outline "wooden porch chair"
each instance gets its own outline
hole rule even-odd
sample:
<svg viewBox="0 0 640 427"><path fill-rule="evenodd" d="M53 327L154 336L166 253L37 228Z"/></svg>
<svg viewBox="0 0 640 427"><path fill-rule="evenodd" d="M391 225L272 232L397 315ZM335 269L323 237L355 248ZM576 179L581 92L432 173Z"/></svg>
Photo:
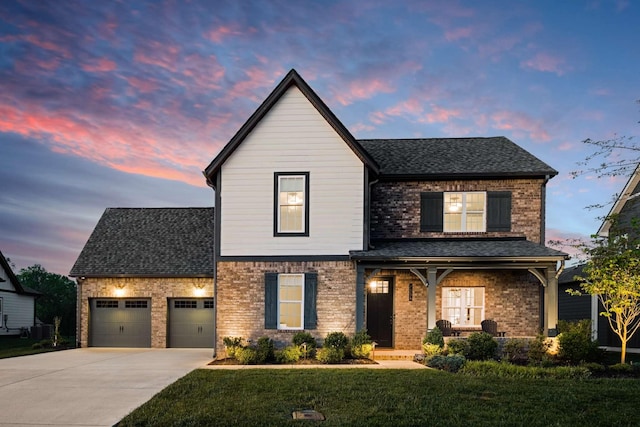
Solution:
<svg viewBox="0 0 640 427"><path fill-rule="evenodd" d="M507 333L503 331L498 331L498 327L497 322L491 319L486 319L481 322L482 331L490 334L495 337L504 337Z"/></svg>
<svg viewBox="0 0 640 427"><path fill-rule="evenodd" d="M436 327L438 327L442 332L443 336L447 337L453 335L453 330L452 325L450 321L443 319L441 319L436 321Z"/></svg>

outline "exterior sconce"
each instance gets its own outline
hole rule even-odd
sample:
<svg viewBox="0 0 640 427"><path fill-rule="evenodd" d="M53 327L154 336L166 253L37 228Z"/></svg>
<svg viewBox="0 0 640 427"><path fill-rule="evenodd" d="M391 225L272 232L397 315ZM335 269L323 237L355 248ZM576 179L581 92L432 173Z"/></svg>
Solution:
<svg viewBox="0 0 640 427"><path fill-rule="evenodd" d="M115 294L117 297L121 297L124 296L125 290L124 292L125 284L126 283L117 283L116 286Z"/></svg>
<svg viewBox="0 0 640 427"><path fill-rule="evenodd" d="M204 287L205 285L202 283L198 283L194 285L194 293L196 297L200 297L204 296L205 292Z"/></svg>
<svg viewBox="0 0 640 427"><path fill-rule="evenodd" d="M408 298L409 301L413 301L413 283L409 283Z"/></svg>

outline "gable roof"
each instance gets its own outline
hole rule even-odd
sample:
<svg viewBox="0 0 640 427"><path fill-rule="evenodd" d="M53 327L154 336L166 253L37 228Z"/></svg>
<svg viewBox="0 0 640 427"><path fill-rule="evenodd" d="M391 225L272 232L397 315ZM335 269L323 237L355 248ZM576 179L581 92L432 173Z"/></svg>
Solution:
<svg viewBox="0 0 640 427"><path fill-rule="evenodd" d="M15 289L17 293L22 294L27 292L25 290L18 279L13 272L11 267L0 250L0 265L5 272L11 283Z"/></svg>
<svg viewBox="0 0 640 427"><path fill-rule="evenodd" d="M359 140L360 144L368 151L380 166L380 176L392 177L396 179L425 178L436 179L453 178L465 178L515 176L556 176L558 172L504 136L498 137L406 139L369 139Z"/></svg>
<svg viewBox="0 0 640 427"><path fill-rule="evenodd" d="M210 186L215 183L213 178L217 173L222 165L285 93L291 86L296 86L356 155L367 166L374 172L378 172L378 166L371 156L361 146L346 128L313 90L302 78L295 69L291 69L285 77L231 139L206 168L203 172Z"/></svg>
<svg viewBox="0 0 640 427"><path fill-rule="evenodd" d="M605 218L597 234L605 236L608 235L610 228L612 224L610 218L614 215L620 214L628 201L640 197L640 163L638 165L630 177L623 190L620 194L609 212Z"/></svg>
<svg viewBox="0 0 640 427"><path fill-rule="evenodd" d="M110 208L106 209L84 247L70 273L71 277L213 277L214 217L214 208Z"/></svg>

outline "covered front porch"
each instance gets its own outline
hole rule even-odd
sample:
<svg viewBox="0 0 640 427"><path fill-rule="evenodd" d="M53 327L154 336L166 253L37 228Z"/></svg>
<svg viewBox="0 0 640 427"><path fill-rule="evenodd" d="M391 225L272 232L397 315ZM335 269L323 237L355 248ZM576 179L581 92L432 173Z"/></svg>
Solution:
<svg viewBox="0 0 640 427"><path fill-rule="evenodd" d="M532 337L541 332L554 337L557 323L557 279L566 255L560 252L523 240L495 241L482 240L473 245L466 241L442 241L397 242L375 246L377 250L352 252L352 256L357 262L357 301L356 326L358 330L366 328L380 349L412 350L421 348L422 338L434 327L439 319L451 321L453 330L464 336L481 329L482 320L491 319L497 322L499 330L509 337ZM434 250L453 254L450 256L435 256ZM420 251L425 256L417 256Z"/></svg>

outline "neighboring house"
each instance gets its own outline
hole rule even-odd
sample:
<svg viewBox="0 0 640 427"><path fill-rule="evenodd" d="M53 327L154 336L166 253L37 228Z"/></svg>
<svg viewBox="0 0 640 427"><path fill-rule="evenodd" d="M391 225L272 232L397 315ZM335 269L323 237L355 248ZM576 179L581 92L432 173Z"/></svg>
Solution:
<svg viewBox="0 0 640 427"><path fill-rule="evenodd" d="M569 320L591 319L594 334L600 345L612 349L621 347L620 338L611 330L608 320L603 316L599 315L604 309L597 298L588 295L578 296L571 296L565 293L564 289L574 289L579 290L579 282L575 280L575 276L581 276L584 265L580 265L568 269L563 272L559 279L560 298L559 303L559 319ZM612 218L616 218L617 226L622 233L637 233L638 229L632 226L633 222L640 221L640 165L638 165L630 177L602 224L597 234L601 236L608 236L612 225ZM640 334L636 333L628 342L628 349L635 352L640 351Z"/></svg>
<svg viewBox="0 0 640 427"><path fill-rule="evenodd" d="M7 335L20 335L29 332L36 322L35 301L40 293L27 287L23 286L13 272L9 264L0 251L0 336Z"/></svg>
<svg viewBox="0 0 640 427"><path fill-rule="evenodd" d="M554 335L557 319L557 273L567 255L544 246L546 182L558 172L506 138L464 138L356 140L296 71L292 69L204 171L207 182L214 190L216 211L200 224L213 241L213 261L208 266L207 296L215 301L215 348L221 352L223 336L237 336L253 340L267 335L281 345L289 343L295 332L306 330L320 340L329 332L342 331L349 335L365 327L381 348L418 349L423 336L443 317L464 333L479 330L482 319L494 319L508 336L533 336L541 330ZM164 228L138 230L134 236L125 232L117 248L109 244L110 234L123 232L100 225L110 213L109 209L100 221L71 273L85 278L79 281L83 345L95 345L97 301L117 306L132 300L115 295L119 283L126 282L127 298L145 298L150 303L152 347L172 346L163 333L174 314L167 309L167 298L185 299L188 288L176 293L169 283L162 288L157 281L146 284L125 268L117 275L120 265L135 262L145 266L145 276L183 278L185 274L161 263L150 266L137 252L116 260L118 250L138 239L162 240L147 233L165 233ZM79 265L90 253L113 260L107 269ZM144 253L150 258L162 245L148 245Z"/></svg>

